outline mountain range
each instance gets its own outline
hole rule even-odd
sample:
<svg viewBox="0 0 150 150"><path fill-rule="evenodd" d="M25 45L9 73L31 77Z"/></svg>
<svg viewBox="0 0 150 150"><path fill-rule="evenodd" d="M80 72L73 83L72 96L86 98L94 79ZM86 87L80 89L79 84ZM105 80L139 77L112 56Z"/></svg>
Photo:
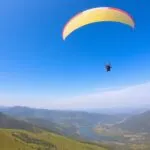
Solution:
<svg viewBox="0 0 150 150"><path fill-rule="evenodd" d="M127 119L120 123L121 124L116 125L116 127L118 127L124 130L128 130L127 131L138 133L136 132L143 132L150 133L150 111L148 111L135 115L132 116L127 118Z"/></svg>
<svg viewBox="0 0 150 150"><path fill-rule="evenodd" d="M148 147L142 150L147 150L150 146L148 142L150 138L150 111L140 112L136 114L131 113L130 115L118 114L114 115L97 113L78 111L65 111L55 110L39 109L24 107L17 106L15 107L0 107L0 135L3 130L6 135L9 134L9 135L13 133L13 141L15 137L16 138L27 142L27 143L33 140L33 143L40 143L44 146L48 145L50 146L52 144L46 144L43 140L39 141L38 140L42 135L53 134L57 136L66 137L70 140L75 140L79 141L84 145L87 141L94 142L95 147L95 141L98 145L97 146L103 149L109 149L111 146L111 150L112 150L114 144L114 150L117 150L116 146L113 139L118 139L118 143L122 141L131 145L121 147L120 143L118 149L124 148L123 147L127 150L132 149L133 145L139 147L141 146L136 144L146 143L143 145ZM97 125L101 131L100 135L94 132L94 129ZM146 133L146 136L143 136L143 133ZM30 134L33 134L33 137L30 137ZM107 144L105 145L101 144L101 142ZM27 133L24 136L24 131ZM127 139L124 137L130 137ZM86 141L85 143L80 141ZM51 146L55 149L56 147ZM92 150L96 150L94 149L90 148ZM54 145L56 146L56 142Z"/></svg>
<svg viewBox="0 0 150 150"><path fill-rule="evenodd" d="M93 143L92 144L67 138L61 135L56 134L58 133L51 132L34 124L32 124L26 121L14 118L2 113L0 113L0 149L7 150L7 149L22 150L70 150L68 149L76 150L76 149L80 150L84 149L85 150L108 150L107 146L100 146Z"/></svg>

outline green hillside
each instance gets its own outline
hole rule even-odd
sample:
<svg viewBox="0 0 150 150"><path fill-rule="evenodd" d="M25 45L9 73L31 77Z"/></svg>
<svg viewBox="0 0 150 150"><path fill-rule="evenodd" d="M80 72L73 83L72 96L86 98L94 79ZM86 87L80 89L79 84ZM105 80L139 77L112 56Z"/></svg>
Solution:
<svg viewBox="0 0 150 150"><path fill-rule="evenodd" d="M33 133L28 131L11 129L0 129L0 149L5 150L106 150L108 149L104 148L91 144L82 143L77 141L72 140L68 138L54 134L49 132L43 131L40 133Z"/></svg>
<svg viewBox="0 0 150 150"><path fill-rule="evenodd" d="M34 125L31 124L26 122L27 121L19 120L4 114L0 112L0 128L15 129L21 129L34 132L40 132L40 129Z"/></svg>
<svg viewBox="0 0 150 150"><path fill-rule="evenodd" d="M43 129L47 131L54 132L54 133L63 135L68 136L74 136L75 138L75 134L77 136L76 132L76 128L74 126L67 124L60 125L51 121L45 119L35 118L28 118L24 119L12 117L3 113L0 112L0 128L15 129L21 129L34 132L40 132L41 129Z"/></svg>
<svg viewBox="0 0 150 150"><path fill-rule="evenodd" d="M55 123L49 120L38 118L26 118L25 120L29 122L27 123L31 123L39 127L48 131L63 135L71 137L73 136L74 137L78 136L77 132L77 128L74 126L70 124L61 124Z"/></svg>

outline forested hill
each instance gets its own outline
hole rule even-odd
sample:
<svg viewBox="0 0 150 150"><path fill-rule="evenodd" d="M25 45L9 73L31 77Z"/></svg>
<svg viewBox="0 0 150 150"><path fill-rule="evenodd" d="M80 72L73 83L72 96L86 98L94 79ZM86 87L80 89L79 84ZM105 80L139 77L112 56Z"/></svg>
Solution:
<svg viewBox="0 0 150 150"><path fill-rule="evenodd" d="M137 133L138 132L145 132L150 133L150 111L146 111L146 112L136 115L135 115L131 117L130 117L123 122L115 126L121 128L125 130L129 130L128 131Z"/></svg>
<svg viewBox="0 0 150 150"><path fill-rule="evenodd" d="M40 131L41 130L37 127L29 123L28 123L25 121L17 119L14 118L4 114L0 112L0 128L13 129L21 129L29 131L36 132Z"/></svg>

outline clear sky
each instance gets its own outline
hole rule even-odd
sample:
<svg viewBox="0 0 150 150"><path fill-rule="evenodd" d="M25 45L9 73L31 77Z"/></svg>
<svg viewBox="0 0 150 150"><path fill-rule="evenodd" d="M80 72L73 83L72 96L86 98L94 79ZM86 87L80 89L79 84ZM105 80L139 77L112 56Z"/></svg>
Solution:
<svg viewBox="0 0 150 150"><path fill-rule="evenodd" d="M0 105L23 105L52 108L59 107L62 105L66 108L74 106L77 108L91 105L88 101L86 96L97 94L101 96L98 98L99 106L96 101L92 107L107 107L112 99L109 93L110 90L120 92L120 87L126 91L127 86L131 91L125 94L128 97L119 98L118 101L113 102L114 105L123 104L123 101L132 101L129 94L135 95L137 90L133 93L132 89L140 86L141 92L149 87L150 73L150 46L149 42L150 36L150 18L149 0L2 0L0 3L0 98L1 100ZM65 40L64 42L62 38L62 30L67 21L77 13L87 9L101 6L110 7L114 7L122 9L128 12L134 18L136 25L134 30L125 25L114 23L97 23L86 26L76 31ZM112 72L106 73L104 69L104 64L109 61L111 62L113 67ZM145 103L149 103L150 95L148 91L145 99ZM140 95L138 96L140 104L143 103L143 97ZM100 103L107 99L106 104L102 105ZM91 97L89 101L95 100L95 96ZM108 91L107 95L103 90ZM114 99L118 98L115 94ZM75 105L76 101L80 102Z"/></svg>

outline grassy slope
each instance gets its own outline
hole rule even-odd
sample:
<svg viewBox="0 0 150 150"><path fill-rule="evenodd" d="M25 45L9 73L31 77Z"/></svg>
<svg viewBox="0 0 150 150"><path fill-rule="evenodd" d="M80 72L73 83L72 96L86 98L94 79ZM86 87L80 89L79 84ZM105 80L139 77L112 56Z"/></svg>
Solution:
<svg viewBox="0 0 150 150"><path fill-rule="evenodd" d="M35 140L36 139L43 142L48 143L55 146L54 148L50 148L49 150L86 150L107 150L107 149L99 147L98 146L84 143L80 143L80 142L69 139L62 136L57 135L49 132L44 131L40 133L32 133L27 131L11 129L0 129L0 149L7 150L37 150L38 148L42 148L39 150L46 150L46 149L45 145L32 143L28 143L25 141L17 137L13 136L12 137L12 133L19 134L17 135L22 134L26 135L30 138Z"/></svg>
<svg viewBox="0 0 150 150"><path fill-rule="evenodd" d="M0 130L0 149L5 150L12 150L10 149L15 150L19 150L20 147L20 150L24 149L25 150L34 150L32 148L28 147L25 143L21 142L18 140L17 140L11 136L11 132L9 132L5 130Z"/></svg>

